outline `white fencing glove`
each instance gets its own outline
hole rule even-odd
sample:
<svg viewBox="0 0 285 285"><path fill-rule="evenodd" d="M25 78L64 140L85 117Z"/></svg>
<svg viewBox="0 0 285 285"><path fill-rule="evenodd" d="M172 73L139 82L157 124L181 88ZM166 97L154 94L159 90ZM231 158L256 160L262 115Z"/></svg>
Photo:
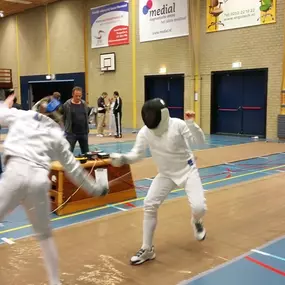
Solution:
<svg viewBox="0 0 285 285"><path fill-rule="evenodd" d="M110 153L111 162L112 166L116 167L120 167L124 165L125 163L126 165L126 159L125 155L117 153L112 153L111 155Z"/></svg>

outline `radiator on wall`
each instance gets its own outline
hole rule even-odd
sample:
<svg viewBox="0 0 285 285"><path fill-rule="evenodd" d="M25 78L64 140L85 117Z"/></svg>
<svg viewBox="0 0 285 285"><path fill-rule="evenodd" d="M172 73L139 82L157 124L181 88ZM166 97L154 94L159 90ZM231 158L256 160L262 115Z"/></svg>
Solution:
<svg viewBox="0 0 285 285"><path fill-rule="evenodd" d="M12 75L12 70L10 69L0 69L0 88L7 89L9 89L13 88Z"/></svg>
<svg viewBox="0 0 285 285"><path fill-rule="evenodd" d="M278 136L279 139L285 139L285 115L278 115L278 124L277 128Z"/></svg>

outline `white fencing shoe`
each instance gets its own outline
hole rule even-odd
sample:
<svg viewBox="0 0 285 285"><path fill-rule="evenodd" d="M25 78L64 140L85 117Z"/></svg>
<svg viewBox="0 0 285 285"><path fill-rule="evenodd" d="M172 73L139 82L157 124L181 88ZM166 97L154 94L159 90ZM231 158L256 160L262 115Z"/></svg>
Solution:
<svg viewBox="0 0 285 285"><path fill-rule="evenodd" d="M206 229L205 229L201 220L199 221L194 221L193 217L192 219L192 224L194 232L195 237L198 241L202 241L205 240L206 236Z"/></svg>
<svg viewBox="0 0 285 285"><path fill-rule="evenodd" d="M149 249L141 249L132 257L130 261L131 265L138 265L143 263L149 260L152 260L156 257L153 245L152 247L149 251Z"/></svg>

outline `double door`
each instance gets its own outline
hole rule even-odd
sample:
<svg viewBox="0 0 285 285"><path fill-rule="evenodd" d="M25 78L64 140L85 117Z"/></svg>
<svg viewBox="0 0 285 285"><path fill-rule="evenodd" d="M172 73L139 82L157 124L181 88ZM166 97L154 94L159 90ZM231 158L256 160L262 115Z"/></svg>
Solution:
<svg viewBox="0 0 285 285"><path fill-rule="evenodd" d="M265 137L266 133L266 115L267 93L267 70L242 70L244 71L224 72L218 72L213 74L212 81L213 86L212 107L212 133L230 134L256 136Z"/></svg>
<svg viewBox="0 0 285 285"><path fill-rule="evenodd" d="M184 115L184 75L180 74L174 75L167 75L149 76L145 76L145 101L150 100L156 98L160 98L164 100L169 108L170 116L178 118L183 119Z"/></svg>

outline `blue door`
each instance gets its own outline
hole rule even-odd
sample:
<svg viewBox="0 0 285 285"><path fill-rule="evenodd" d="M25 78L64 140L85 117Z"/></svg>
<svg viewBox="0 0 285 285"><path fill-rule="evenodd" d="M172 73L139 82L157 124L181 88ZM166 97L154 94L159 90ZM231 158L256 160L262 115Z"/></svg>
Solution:
<svg viewBox="0 0 285 285"><path fill-rule="evenodd" d="M180 75L170 75L148 76L145 77L145 101L150 100L156 98L160 98L164 100L169 108L170 116L183 119L184 109L184 76L179 74Z"/></svg>
<svg viewBox="0 0 285 285"><path fill-rule="evenodd" d="M243 103L242 107L243 111L243 120L242 129L244 134L249 135L264 136L266 131L266 114L267 82L267 74L263 71L256 71L252 72L245 72L243 76Z"/></svg>
<svg viewBox="0 0 285 285"><path fill-rule="evenodd" d="M215 81L215 93L217 97L217 103L216 101L217 108L216 121L216 133L235 134L240 134L242 127L242 113L241 109L242 103L242 76L238 74L225 73L218 76Z"/></svg>
<svg viewBox="0 0 285 285"><path fill-rule="evenodd" d="M162 76L148 76L146 77L145 78L145 101L150 100L156 98L160 98L164 100L165 101L167 101L168 93L168 78L166 78Z"/></svg>
<svg viewBox="0 0 285 285"><path fill-rule="evenodd" d="M218 72L213 75L212 104L212 132L216 133L231 134L237 134L241 135L265 137L266 135L266 116L267 94L267 87L268 69L259 69L257 70L247 70L223 72Z"/></svg>
<svg viewBox="0 0 285 285"><path fill-rule="evenodd" d="M174 76L169 78L168 82L169 86L169 91L167 101L167 103L171 117L183 119L184 115L184 76Z"/></svg>
<svg viewBox="0 0 285 285"><path fill-rule="evenodd" d="M85 82L85 73L83 72L79 72L81 73L74 73L60 74L56 74L56 79L59 80L74 80L74 86L78 86L82 88L83 90L83 94L82 99L85 100L86 100ZM70 99L72 95L73 94L70 94Z"/></svg>
<svg viewBox="0 0 285 285"><path fill-rule="evenodd" d="M21 104L23 109L25 110L29 110L30 108L29 88L29 81L42 81L46 80L46 76L44 75L36 75L34 76L21 76L20 79L21 97Z"/></svg>
<svg viewBox="0 0 285 285"><path fill-rule="evenodd" d="M21 76L20 78L21 94L21 102L23 109L27 110L30 108L29 97L29 82L32 81L44 81L49 82L49 80L46 80L46 75L37 75L33 76ZM85 74L86 73L83 72L79 73L60 74L56 74L56 79L59 80L70 80L70 79L74 80L74 85L79 86L83 88L83 99L85 99ZM70 99L72 95L73 94L70 94Z"/></svg>

